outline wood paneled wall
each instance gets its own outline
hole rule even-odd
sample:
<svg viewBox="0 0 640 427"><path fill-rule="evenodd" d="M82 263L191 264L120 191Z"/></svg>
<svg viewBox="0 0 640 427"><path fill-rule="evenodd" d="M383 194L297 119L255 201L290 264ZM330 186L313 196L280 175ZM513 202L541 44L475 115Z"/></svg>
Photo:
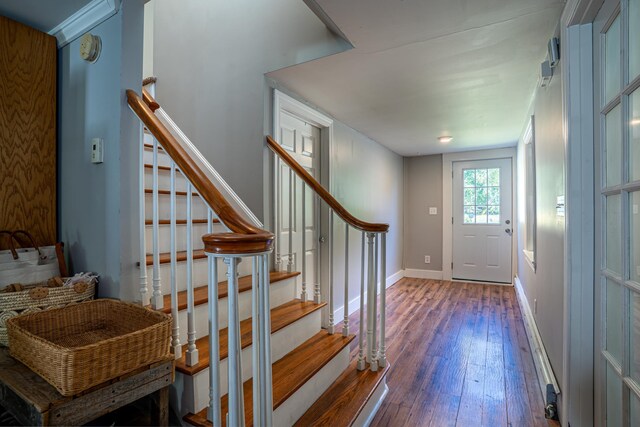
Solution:
<svg viewBox="0 0 640 427"><path fill-rule="evenodd" d="M57 51L55 38L31 28L0 16L0 229L25 229L32 233L42 246L56 242L56 76ZM0 247L6 244L3 238Z"/></svg>

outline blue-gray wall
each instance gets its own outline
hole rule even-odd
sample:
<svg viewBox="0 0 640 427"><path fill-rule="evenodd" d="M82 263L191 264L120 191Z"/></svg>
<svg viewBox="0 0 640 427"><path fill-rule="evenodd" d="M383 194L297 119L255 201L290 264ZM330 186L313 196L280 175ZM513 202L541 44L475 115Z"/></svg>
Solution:
<svg viewBox="0 0 640 427"><path fill-rule="evenodd" d="M97 62L92 64L80 59L78 39L58 51L58 145L59 231L60 239L66 244L69 263L73 272L90 271L99 273L101 277L99 291L101 296L134 299L137 287L134 255L137 250L138 227L136 223L138 204L137 166L138 162L139 126L126 104L125 90L129 88L140 89L142 76L142 39L143 1L130 0L123 3L118 13L90 31L102 38L102 52ZM90 162L90 142L95 137L104 139L104 163L95 165Z"/></svg>
<svg viewBox="0 0 640 427"><path fill-rule="evenodd" d="M518 144L518 240L518 275L550 361L557 380L562 380L563 366L564 260L564 234L565 226L564 217L556 215L556 206L557 196L564 195L565 166L564 157L564 141L562 123L562 98L561 65L554 70L554 76L549 86L536 90L531 112L535 117L536 206L537 228L536 232L537 246L535 272L523 255L525 230L524 221L524 185L525 175L524 143L521 138ZM537 313L535 308L537 299Z"/></svg>

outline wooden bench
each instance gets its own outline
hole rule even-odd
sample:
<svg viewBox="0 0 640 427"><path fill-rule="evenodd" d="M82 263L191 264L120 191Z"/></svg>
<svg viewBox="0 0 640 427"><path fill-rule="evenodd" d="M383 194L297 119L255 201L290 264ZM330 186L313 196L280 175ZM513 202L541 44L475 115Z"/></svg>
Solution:
<svg viewBox="0 0 640 427"><path fill-rule="evenodd" d="M150 394L158 407L152 412L151 425L168 426L169 408L169 388L174 378L174 358L167 359L112 380L91 389L79 395L71 397L64 397L42 378L21 363L9 356L8 348L0 348L0 404L23 425L52 425L82 425Z"/></svg>

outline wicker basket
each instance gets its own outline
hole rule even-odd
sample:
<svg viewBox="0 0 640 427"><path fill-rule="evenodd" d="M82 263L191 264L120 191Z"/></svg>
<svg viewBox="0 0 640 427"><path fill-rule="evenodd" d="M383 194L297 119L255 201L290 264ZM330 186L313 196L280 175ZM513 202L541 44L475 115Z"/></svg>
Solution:
<svg viewBox="0 0 640 427"><path fill-rule="evenodd" d="M73 286L55 287L50 288L46 287L28 287L24 291L10 292L0 292L0 346L8 346L8 339L6 326L6 322L11 318L22 314L26 314L52 308L62 307L68 304L90 300L94 297L97 279L93 279L87 283L77 283Z"/></svg>
<svg viewBox="0 0 640 427"><path fill-rule="evenodd" d="M11 355L36 372L65 396L71 396L126 373L165 358L169 356L171 321L170 316L133 304L114 300L100 299L56 309L29 314L9 319L7 323Z"/></svg>

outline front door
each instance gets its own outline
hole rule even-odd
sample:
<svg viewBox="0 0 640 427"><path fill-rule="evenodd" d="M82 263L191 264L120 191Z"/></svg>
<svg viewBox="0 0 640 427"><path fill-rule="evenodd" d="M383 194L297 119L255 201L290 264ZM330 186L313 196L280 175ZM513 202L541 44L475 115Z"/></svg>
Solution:
<svg viewBox="0 0 640 427"><path fill-rule="evenodd" d="M596 425L611 426L640 426L640 155L640 0L606 0L593 24L594 60L594 96L596 156L596 206L595 319L596 349L595 353Z"/></svg>
<svg viewBox="0 0 640 427"><path fill-rule="evenodd" d="M318 269L317 203L313 193L284 162L276 160L276 210L277 220L276 261L280 270L300 272L303 277L300 284L306 283L306 297L313 296L313 284L318 283ZM320 129L285 111L279 111L279 126L277 134L278 141L292 156L295 160L317 179L319 174L319 157ZM303 229L305 234L303 248ZM305 259L304 267L302 261L303 255Z"/></svg>
<svg viewBox="0 0 640 427"><path fill-rule="evenodd" d="M487 160L456 162L453 165L453 254L452 278L457 279L490 282L512 283L512 188L511 159L493 159Z"/></svg>

